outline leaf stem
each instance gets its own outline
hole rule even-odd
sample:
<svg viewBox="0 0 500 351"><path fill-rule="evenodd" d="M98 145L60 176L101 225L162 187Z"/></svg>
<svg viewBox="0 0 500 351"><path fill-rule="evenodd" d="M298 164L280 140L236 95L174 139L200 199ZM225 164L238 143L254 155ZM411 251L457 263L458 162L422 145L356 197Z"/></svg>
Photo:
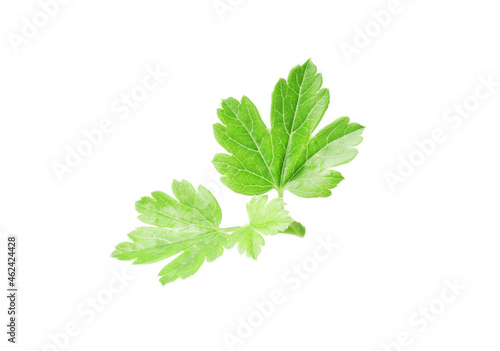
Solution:
<svg viewBox="0 0 500 351"><path fill-rule="evenodd" d="M302 238L305 236L306 230L304 226L300 223L295 221L293 221L286 230L280 233L294 235L299 237Z"/></svg>
<svg viewBox="0 0 500 351"><path fill-rule="evenodd" d="M283 199L284 191L284 189L277 189L278 194L279 198Z"/></svg>

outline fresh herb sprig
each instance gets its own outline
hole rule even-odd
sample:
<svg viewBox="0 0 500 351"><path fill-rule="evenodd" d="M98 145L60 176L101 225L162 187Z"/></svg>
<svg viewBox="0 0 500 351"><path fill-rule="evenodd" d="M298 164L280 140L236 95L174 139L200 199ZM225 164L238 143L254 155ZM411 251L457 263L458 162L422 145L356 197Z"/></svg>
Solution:
<svg viewBox="0 0 500 351"><path fill-rule="evenodd" d="M349 162L359 153L355 147L362 141L363 126L349 122L349 117L342 117L332 122L313 135L328 108L330 100L329 90L322 88L322 76L309 59L305 64L294 67L286 80L279 79L272 95L271 128L267 127L254 104L245 96L239 101L233 98L223 100L221 108L217 112L220 122L214 125L215 140L228 152L216 154L212 162L221 175L221 182L236 193L254 196L247 205L249 223L239 227L221 228L222 212L217 200L205 187L201 186L196 190L188 181L173 181L172 190L175 198L161 192L153 192L151 197L144 197L136 203L136 209L140 214L138 218L148 226L138 227L128 235L131 241L118 244L111 256L121 260L134 260L134 264L144 264L158 262L176 255L160 272L160 283L165 284L194 275L205 261L210 262L221 256L224 250L237 246L240 253L256 260L265 242L263 236L286 233L304 237L305 227L292 219L284 208L283 196L285 191L304 198L329 197L332 190L344 179L340 173L330 169ZM276 189L278 197L270 201L265 193Z"/></svg>

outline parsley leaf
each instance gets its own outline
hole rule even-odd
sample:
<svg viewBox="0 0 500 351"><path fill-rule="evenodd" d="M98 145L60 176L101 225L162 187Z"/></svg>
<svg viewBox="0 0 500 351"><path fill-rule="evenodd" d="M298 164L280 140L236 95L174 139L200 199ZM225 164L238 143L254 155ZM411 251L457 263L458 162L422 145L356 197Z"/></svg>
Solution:
<svg viewBox="0 0 500 351"><path fill-rule="evenodd" d="M151 197L144 197L136 203L136 209L140 214L138 218L143 222L154 226L138 227L128 235L132 242L126 242L118 244L111 256L121 260L134 260L134 264L146 264L158 262L179 254L160 271L160 282L164 285L180 278L185 279L197 272L205 261L211 262L221 256L224 250L238 244L241 252L245 252L251 257L256 258L260 252L260 247L264 245L264 240L259 233L270 235L287 228L292 220L283 208L284 204L281 199L275 199L268 202L266 196L253 197L247 207L250 224L242 227L224 229L220 227L222 216L220 206L212 194L201 185L197 191L188 181L173 181L172 190L177 200L162 192L153 192Z"/></svg>
<svg viewBox="0 0 500 351"><path fill-rule="evenodd" d="M264 239L255 229L250 226L243 226L234 232L231 236L229 240L229 247L232 248L236 244L238 244L238 251L242 254L246 253L247 256L256 260L261 251L261 247L265 245Z"/></svg>
<svg viewBox="0 0 500 351"><path fill-rule="evenodd" d="M256 259L265 243L263 238L259 233L266 235L274 235L282 231L286 230L292 221L291 217L288 215L288 211L284 210L284 203L282 199L278 198L274 199L269 202L267 195L252 198L247 205L247 209L249 220L249 225L244 226L234 232L229 239L229 247L233 247L238 242L238 249L241 254L245 253L249 257Z"/></svg>
<svg viewBox="0 0 500 351"><path fill-rule="evenodd" d="M315 65L309 59L304 65L293 68L287 80L279 79L272 96L271 129L266 126L254 104L245 95L240 102L233 98L225 99L217 114L221 122L214 125L214 134L217 141L229 154L216 154L212 162L222 175L221 181L235 192L246 195L259 195L276 188L281 198L285 189L298 196L307 198L318 197L327 197L331 195L331 190L343 180L341 173L330 169L351 161L359 153L355 148L362 140L363 126L355 123L349 123L349 118L345 117L340 118L326 126L314 136L312 134L322 119L328 107L330 99L329 90L322 88L322 75L318 73Z"/></svg>

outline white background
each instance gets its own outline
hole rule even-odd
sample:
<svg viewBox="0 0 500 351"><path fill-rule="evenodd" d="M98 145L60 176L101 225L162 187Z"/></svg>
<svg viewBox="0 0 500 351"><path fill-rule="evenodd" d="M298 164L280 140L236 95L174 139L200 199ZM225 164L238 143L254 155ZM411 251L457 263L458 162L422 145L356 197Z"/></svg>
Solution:
<svg viewBox="0 0 500 351"><path fill-rule="evenodd" d="M20 332L18 350L54 350L48 334L58 335L68 323L77 323L80 334L65 341L66 350L228 350L223 338L225 331L235 335L239 322L255 310L252 302L267 299L275 288L284 292L286 298L237 350L383 350L380 344L395 341L402 330L411 333L413 350L491 350L500 348L498 337L500 305L498 199L500 195L498 157L500 87L458 127L442 116L449 109L473 95L481 77L500 81L500 60L498 8L492 0L457 1L401 0L400 12L348 61L342 51L341 43L353 44L357 26L362 31L373 18L371 12L386 10L390 1L244 0L220 18L211 0L71 1L63 5L42 29L18 46L11 44L12 34L21 35L24 17L30 19L42 9L37 1L3 1L1 6L0 129L0 232L19 235ZM220 98L250 96L268 124L272 90L277 80L310 57L318 65L333 99L322 125L344 115L367 127L358 158L339 169L346 179L327 199L302 199L286 193L285 200L292 215L308 227L305 239L284 235L269 237L257 262L230 250L214 263L205 264L194 277L162 287L156 275L164 265L136 266L110 258L113 247L138 225L133 202L155 190L170 192L172 179L184 179L211 187L222 206L224 227L246 222L245 203L250 199L219 186L210 160L220 150L211 132ZM64 162L68 147L74 148L83 138L83 131L96 128L104 117L112 119L115 129L60 182L52 169L53 162ZM119 96L140 85L149 68L158 66L171 74L123 121L110 107ZM385 178L416 150L416 140L428 139L435 128L441 128L448 136L393 192ZM422 332L408 323L412 315L441 295L446 279L457 280L468 288ZM319 237L336 241L341 246L294 290L281 278L292 266L313 255ZM134 278L90 322L76 310L90 299L103 294L114 273L123 271ZM2 326L7 317L2 306Z"/></svg>

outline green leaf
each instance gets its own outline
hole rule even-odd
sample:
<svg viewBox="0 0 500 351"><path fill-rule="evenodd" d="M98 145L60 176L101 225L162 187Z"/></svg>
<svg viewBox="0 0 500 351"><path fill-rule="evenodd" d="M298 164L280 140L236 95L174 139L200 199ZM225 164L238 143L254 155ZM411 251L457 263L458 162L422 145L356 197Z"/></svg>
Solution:
<svg viewBox="0 0 500 351"><path fill-rule="evenodd" d="M314 137L308 142L305 162L294 173L285 188L296 195L307 198L314 197L326 197L331 195L331 189L337 186L344 178L339 172L330 170L330 168L350 162L358 154L358 150L354 146L358 145L362 140L361 134L365 128L355 123L349 124L349 117L341 117L324 128Z"/></svg>
<svg viewBox="0 0 500 351"><path fill-rule="evenodd" d="M328 107L330 99L329 90L321 89L322 81L322 75L318 74L316 66L309 60L302 66L296 66L290 73L287 81L280 79L273 93L273 98L271 114L271 132L273 136L274 158L274 170L280 174L280 188L284 187L293 174L305 162L307 144L312 133L321 120Z"/></svg>
<svg viewBox="0 0 500 351"><path fill-rule="evenodd" d="M230 237L229 242L229 247L232 247L236 244L238 244L238 250L240 254L246 253L247 256L256 260L261 251L261 247L265 245L264 238L253 228L249 226L245 226L235 231Z"/></svg>
<svg viewBox="0 0 500 351"><path fill-rule="evenodd" d="M138 227L128 235L131 241L118 244L111 256L121 260L133 260L135 264L150 264L178 255L160 271L160 282L164 285L180 278L185 279L197 272L204 262L212 262L223 254L224 249L238 244L239 251L255 259L260 254L264 241L261 234L272 235L287 228L292 220L288 214L281 199L268 200L267 196L253 197L247 205L249 224L236 229L232 235L227 234L232 230L220 228L222 214L218 203L211 193L201 185L197 190L187 181L174 181L171 187L176 199L162 192L153 192L151 197L144 197L136 203L136 209L140 214L138 218L145 223L153 226Z"/></svg>
<svg viewBox="0 0 500 351"><path fill-rule="evenodd" d="M331 195L331 190L338 185L343 178L340 173L330 169L353 160L357 153L356 147L362 140L363 127L355 123L349 123L349 118L343 117L329 124L313 137L313 132L321 121L329 105L330 97L328 90L321 87L323 79L310 59L304 65L294 67L286 80L280 78L272 94L271 129L267 127L261 118L254 104L245 96L240 102L233 98L225 99L217 113L222 123L214 124L214 132L217 142L230 154L217 154L213 161L216 168L222 175L221 181L235 192L247 195L260 195L276 188L280 196L286 189L299 197L326 197Z"/></svg>
<svg viewBox="0 0 500 351"><path fill-rule="evenodd" d="M157 227L140 227L130 233L129 238L133 241L118 244L111 256L121 260L135 260L133 264L144 264L157 262L176 255L180 254L160 271L162 285L171 282L180 278L184 279L194 274L205 261L210 262L221 256L228 241L228 234L219 228L222 217L221 210L216 200L210 192L201 185L197 192L188 181L174 181L172 187L173 192L177 200L162 192L153 192L151 197L144 197L136 203L136 209L140 214L138 218L145 223Z"/></svg>
<svg viewBox="0 0 500 351"><path fill-rule="evenodd" d="M261 118L254 104L248 98L243 97L241 103L232 98L222 101L222 109L218 109L218 116L222 123L214 124L214 134L220 145L226 149L232 155L222 154L217 154L213 160L214 166L225 176L220 179L224 184L238 192L249 195L257 195L267 192L273 188L274 181L271 169L272 153L272 146L270 133Z"/></svg>
<svg viewBox="0 0 500 351"><path fill-rule="evenodd" d="M268 195L253 197L247 205L247 211L249 220L249 224L240 228L230 235L228 247L232 247L238 242L238 249L241 254L245 253L249 257L256 259L265 243L261 234L268 235L274 235L281 231L286 230L292 221L292 219L284 208L284 203L282 199L278 198L272 200L268 202Z"/></svg>
<svg viewBox="0 0 500 351"><path fill-rule="evenodd" d="M265 235L274 235L281 231L285 230L293 220L292 219L284 208L285 204L282 199L276 198L268 202L268 195L261 195L263 196L253 197L247 205L247 209L250 226Z"/></svg>

